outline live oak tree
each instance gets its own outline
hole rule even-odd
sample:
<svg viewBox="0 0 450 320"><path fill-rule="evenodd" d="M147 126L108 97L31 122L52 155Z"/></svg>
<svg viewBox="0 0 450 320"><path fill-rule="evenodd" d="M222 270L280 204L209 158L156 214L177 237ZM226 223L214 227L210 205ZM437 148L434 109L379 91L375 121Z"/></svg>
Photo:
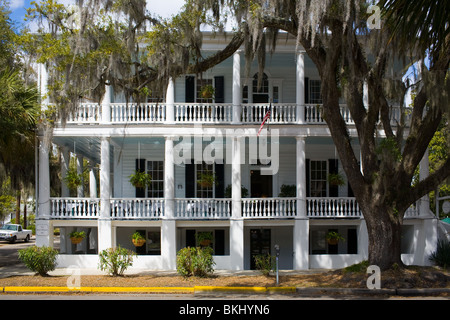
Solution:
<svg viewBox="0 0 450 320"><path fill-rule="evenodd" d="M366 1L348 0L299 1L289 0L188 0L182 11L171 19L162 19L149 13L143 0L120 1L104 0L77 1L77 5L69 8L57 4L52 0L45 0L30 10L30 17L48 22L46 28L24 40L24 48L50 66L50 94L60 107L58 111L63 116L77 105L80 97L98 100L102 96L105 84L112 84L114 88L137 100L150 93L163 92L168 79L186 73L201 73L229 57L240 47L244 46L247 65L256 58L263 71L267 48L274 49L277 38L287 33L294 36L316 66L322 81L323 116L328 126L344 169L366 221L369 240L369 263L377 265L383 270L395 264L401 265L401 229L405 211L424 195L436 189L443 180L450 175L450 159L445 159L426 179L413 184L414 174L437 128L443 125L443 115L448 113L448 94L450 84L447 80L450 57L448 29L449 6L447 1L437 1L439 9L435 10L434 2L421 0L419 5L402 12L394 5L401 0L383 1L380 29L368 29L367 20L375 18ZM235 26L228 36L229 42L225 48L209 56L203 56L200 50L202 42L201 28L207 26L216 32L221 32L228 21ZM344 98L353 118L361 155L355 154L349 128L341 115L339 103ZM421 29L413 31L398 22L403 17L419 17L422 11L440 13L439 19L424 17ZM421 69L420 78L413 81L402 81L406 68L417 62ZM410 112L403 107L408 88L414 88L416 92ZM431 37L429 42L419 41L425 30L436 30L441 36ZM394 123L389 116L395 107L401 112L400 120ZM446 28L437 27L443 21ZM427 52L429 63L424 65Z"/></svg>

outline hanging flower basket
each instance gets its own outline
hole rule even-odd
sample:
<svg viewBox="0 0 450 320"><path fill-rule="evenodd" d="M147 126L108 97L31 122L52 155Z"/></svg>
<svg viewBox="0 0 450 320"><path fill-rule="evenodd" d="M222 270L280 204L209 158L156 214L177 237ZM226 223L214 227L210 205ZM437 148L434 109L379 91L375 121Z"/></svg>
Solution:
<svg viewBox="0 0 450 320"><path fill-rule="evenodd" d="M132 239L133 244L137 247L140 247L144 245L146 241L145 239Z"/></svg>
<svg viewBox="0 0 450 320"><path fill-rule="evenodd" d="M345 241L345 240L339 233L332 231L331 231L326 235L326 239L329 245L337 245L339 241Z"/></svg>
<svg viewBox="0 0 450 320"><path fill-rule="evenodd" d="M144 245L146 241L146 240L142 234L136 231L132 236L132 242L136 247L140 247Z"/></svg>
<svg viewBox="0 0 450 320"><path fill-rule="evenodd" d="M84 239L86 235L84 231L79 232L75 231L69 234L69 236L71 240L72 244L77 244L81 243L83 239Z"/></svg>

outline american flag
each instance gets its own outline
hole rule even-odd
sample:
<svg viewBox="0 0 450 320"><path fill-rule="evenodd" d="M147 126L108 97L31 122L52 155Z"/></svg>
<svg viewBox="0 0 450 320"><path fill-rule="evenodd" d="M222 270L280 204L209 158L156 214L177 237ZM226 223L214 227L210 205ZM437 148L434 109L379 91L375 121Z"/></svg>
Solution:
<svg viewBox="0 0 450 320"><path fill-rule="evenodd" d="M257 136L259 136L261 131L262 131L263 128L266 121L270 118L271 114L271 102L268 107L266 109L266 113L264 117L259 130Z"/></svg>

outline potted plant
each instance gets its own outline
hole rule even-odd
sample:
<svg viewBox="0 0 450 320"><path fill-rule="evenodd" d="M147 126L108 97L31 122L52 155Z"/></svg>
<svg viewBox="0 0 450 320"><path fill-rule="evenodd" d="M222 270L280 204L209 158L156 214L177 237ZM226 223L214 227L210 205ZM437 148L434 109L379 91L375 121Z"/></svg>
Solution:
<svg viewBox="0 0 450 320"><path fill-rule="evenodd" d="M150 174L146 173L145 172L136 170L134 174L130 175L129 180L132 185L137 188L144 188L149 185L150 185L152 179Z"/></svg>
<svg viewBox="0 0 450 320"><path fill-rule="evenodd" d="M73 244L78 244L82 242L82 241L86 236L85 232L83 231L80 232L74 231L69 234L70 239Z"/></svg>
<svg viewBox="0 0 450 320"><path fill-rule="evenodd" d="M142 234L140 232L136 231L132 236L132 240L133 244L137 247L140 247L144 245L146 241L146 240Z"/></svg>
<svg viewBox="0 0 450 320"><path fill-rule="evenodd" d="M196 236L197 240L197 244L198 242L202 247L209 246L213 239L213 235L212 232L197 232Z"/></svg>
<svg viewBox="0 0 450 320"><path fill-rule="evenodd" d="M82 175L77 173L78 172L74 169L69 169L67 172L66 176L64 177L64 181L69 189L72 190L76 190L82 183Z"/></svg>
<svg viewBox="0 0 450 320"><path fill-rule="evenodd" d="M202 98L205 99L212 99L214 95L215 91L214 87L211 85L205 85L201 87L200 93Z"/></svg>
<svg viewBox="0 0 450 320"><path fill-rule="evenodd" d="M225 195L224 193L225 198L231 198L232 196L232 186L230 185L228 185L225 190ZM241 198L247 198L249 193L247 188L242 185L241 186Z"/></svg>
<svg viewBox="0 0 450 320"><path fill-rule="evenodd" d="M345 181L343 175L339 173L330 173L328 176L328 182L333 186L341 186L345 184Z"/></svg>
<svg viewBox="0 0 450 320"><path fill-rule="evenodd" d="M337 243L340 241L345 241L345 240L338 232L334 231L329 231L326 236L326 241L327 239L328 244L333 245L339 244Z"/></svg>
<svg viewBox="0 0 450 320"><path fill-rule="evenodd" d="M206 171L204 172L199 174L199 178L197 181L198 184L205 188L209 188L216 184L217 184L215 176L212 172L208 171Z"/></svg>

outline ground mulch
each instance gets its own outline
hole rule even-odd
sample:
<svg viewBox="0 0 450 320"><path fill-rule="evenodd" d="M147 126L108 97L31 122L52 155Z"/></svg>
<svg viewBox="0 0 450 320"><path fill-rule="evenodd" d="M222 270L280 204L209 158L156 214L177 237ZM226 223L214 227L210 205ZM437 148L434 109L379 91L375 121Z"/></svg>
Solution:
<svg viewBox="0 0 450 320"><path fill-rule="evenodd" d="M156 275L135 274L116 277L105 275L82 275L80 285L84 287L178 287L209 286L277 286L275 276L251 275L228 276L222 275L214 275L204 278L195 277L185 278L174 275ZM394 270L382 271L381 276L381 287L389 289L402 288L450 288L450 272L433 267L420 267L412 266ZM364 272L350 272L343 269L313 274L283 275L279 276L279 286L310 287L364 288L366 288L368 275ZM23 275L0 279L0 287L13 286L67 286L68 276L50 276L44 277L37 275Z"/></svg>

